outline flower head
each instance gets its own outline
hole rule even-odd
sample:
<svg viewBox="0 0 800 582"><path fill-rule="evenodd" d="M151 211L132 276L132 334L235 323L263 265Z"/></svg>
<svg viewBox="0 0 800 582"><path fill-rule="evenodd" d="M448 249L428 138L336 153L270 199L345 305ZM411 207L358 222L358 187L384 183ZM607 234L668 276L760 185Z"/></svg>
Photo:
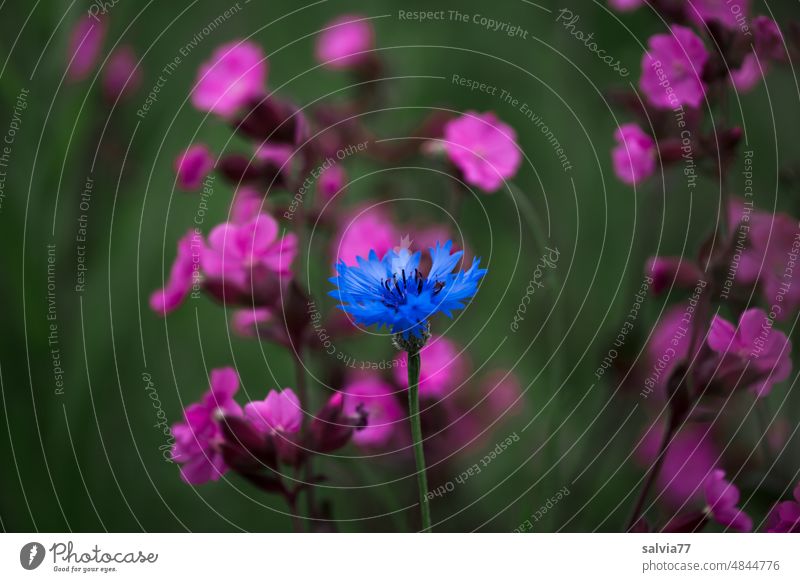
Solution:
<svg viewBox="0 0 800 582"><path fill-rule="evenodd" d="M513 128L499 120L493 112L481 113L470 111L458 118L447 123L444 132L445 147L448 157L463 173L465 181L488 192L495 192L501 187L504 181L513 177L516 173L522 161L522 154L516 142L516 133Z"/></svg>
<svg viewBox="0 0 800 582"><path fill-rule="evenodd" d="M378 377L366 376L355 380L347 385L344 391L344 411L346 415L356 418L363 415L366 419L366 426L356 429L352 437L354 444L367 449L374 449L386 446L395 434L397 424L404 416L403 410L395 396L393 387Z"/></svg>
<svg viewBox="0 0 800 582"><path fill-rule="evenodd" d="M216 480L228 470L219 447L224 437L218 420L220 415L240 416L242 412L241 407L232 399L239 386L237 372L232 368L222 368L211 371L209 389L198 403L194 403L184 410L184 421L173 425L172 431L175 441L172 451L172 460L181 465L181 477L190 484L199 484L212 480Z"/></svg>
<svg viewBox="0 0 800 582"><path fill-rule="evenodd" d="M373 207L365 209L359 209L348 215L342 222L340 234L333 250L334 254L334 264L341 262L353 266L357 265L357 257L365 256L372 250L381 257L396 246L400 238L399 232L392 221L390 216L379 207Z"/></svg>
<svg viewBox="0 0 800 582"><path fill-rule="evenodd" d="M705 23L715 21L730 29L734 29L740 26L740 22L746 22L747 15L749 10L749 0L737 0L734 3L729 0L689 0L686 4L686 15L692 21L701 26Z"/></svg>
<svg viewBox="0 0 800 582"><path fill-rule="evenodd" d="M190 191L199 189L205 179L214 167L214 159L208 147L204 144L194 144L187 149L175 159L174 166L179 187L184 190Z"/></svg>
<svg viewBox="0 0 800 582"><path fill-rule="evenodd" d="M640 86L652 105L659 108L668 109L683 105L698 107L705 96L705 85L701 78L704 66L710 57L701 39L689 28L673 24L669 33L653 35L648 42L649 49L642 58Z"/></svg>
<svg viewBox="0 0 800 582"><path fill-rule="evenodd" d="M202 256L202 266L205 275L232 283L240 288L246 288L255 270L263 270L283 276L291 274L291 264L297 251L297 242L295 234L288 234L282 238L278 237L278 222L268 214L261 214L243 224L225 223L214 228L208 238L208 245L204 248Z"/></svg>
<svg viewBox="0 0 800 582"><path fill-rule="evenodd" d="M316 43L315 53L318 62L331 69L347 69L360 64L369 58L369 53L374 47L374 33L371 23L362 16L352 14L341 16L326 25L325 29L320 34Z"/></svg>
<svg viewBox="0 0 800 582"><path fill-rule="evenodd" d="M233 41L217 48L209 60L200 67L197 80L192 93L192 103L198 110L210 112L226 117L230 116L253 98L261 94L267 79L268 63L260 47L252 42L244 41Z"/></svg>
<svg viewBox="0 0 800 582"><path fill-rule="evenodd" d="M280 392L271 390L264 401L257 401L246 404L244 410L245 417L250 421L252 425L265 434L279 433L286 433L291 434L296 433L300 430L303 413L299 399L291 389L287 388Z"/></svg>
<svg viewBox="0 0 800 582"><path fill-rule="evenodd" d="M142 74L138 63L138 59L132 47L125 45L115 50L110 56L104 71L103 88L106 96L111 102L130 96L136 92L141 83Z"/></svg>
<svg viewBox="0 0 800 582"><path fill-rule="evenodd" d="M67 78L71 81L76 82L85 79L95 65L101 50L107 27L106 20L90 15L86 15L75 24L70 35L67 55L69 59L67 66Z"/></svg>
<svg viewBox="0 0 800 582"><path fill-rule="evenodd" d="M752 530L752 519L737 507L740 496L739 489L725 479L725 471L716 468L705 480L704 490L710 513L714 520L726 527L741 532L748 532Z"/></svg>
<svg viewBox="0 0 800 582"><path fill-rule="evenodd" d="M766 527L767 532L774 533L800 533L800 484L798 484L793 491L793 500L781 502L775 505L768 515Z"/></svg>
<svg viewBox="0 0 800 582"><path fill-rule="evenodd" d="M152 310L160 315L164 315L176 309L184 300L191 290L193 285L199 281L200 275L200 255L199 251L202 244L202 239L194 230L190 230L178 243L177 255L171 269L169 278L165 287L153 293L150 297L149 303Z"/></svg>
<svg viewBox="0 0 800 582"><path fill-rule="evenodd" d="M627 184L638 184L648 178L656 171L656 144L652 137L647 134L636 124L631 123L620 126L615 133L616 146L612 152L612 156L615 173L620 180Z"/></svg>
<svg viewBox="0 0 800 582"><path fill-rule="evenodd" d="M427 276L418 270L421 255L405 249L388 251L381 260L373 249L367 259L357 257L358 266L349 266L342 262L337 265L338 276L329 280L338 288L328 293L340 301L340 308L353 317L356 323L368 326L375 324L379 327L386 326L393 334L406 340L423 338L428 328L428 320L439 311L452 318L452 311L465 308L465 302L472 298L478 289L478 283L487 271L479 268L480 259L474 259L468 271L454 271L464 251L451 253L452 242L448 241L443 247L438 242L436 247L430 249L432 264Z"/></svg>
<svg viewBox="0 0 800 582"><path fill-rule="evenodd" d="M792 346L786 335L773 327L773 322L762 309L749 309L741 315L738 327L717 315L713 319L708 336L708 346L723 358L717 374L722 377L730 377L737 381L741 377L759 397L768 395L774 384L783 381L790 375L792 366L790 355Z"/></svg>
<svg viewBox="0 0 800 582"><path fill-rule="evenodd" d="M755 49L760 59L784 60L786 57L785 41L781 31L776 22L768 17L763 15L756 17L753 21L753 25L755 40Z"/></svg>

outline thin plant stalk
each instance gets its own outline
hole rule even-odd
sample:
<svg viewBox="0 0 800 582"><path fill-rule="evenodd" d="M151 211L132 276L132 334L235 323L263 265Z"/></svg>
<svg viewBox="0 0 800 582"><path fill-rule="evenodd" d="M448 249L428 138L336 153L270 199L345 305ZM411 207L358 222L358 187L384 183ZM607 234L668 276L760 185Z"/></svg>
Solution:
<svg viewBox="0 0 800 582"><path fill-rule="evenodd" d="M411 425L412 441L416 466L416 471L419 494L419 503L421 512L422 532L431 532L431 522L429 501L427 495L428 489L425 460L422 439L422 433L420 417L419 392L420 362L420 355L418 351L408 353L408 378L409 414Z"/></svg>

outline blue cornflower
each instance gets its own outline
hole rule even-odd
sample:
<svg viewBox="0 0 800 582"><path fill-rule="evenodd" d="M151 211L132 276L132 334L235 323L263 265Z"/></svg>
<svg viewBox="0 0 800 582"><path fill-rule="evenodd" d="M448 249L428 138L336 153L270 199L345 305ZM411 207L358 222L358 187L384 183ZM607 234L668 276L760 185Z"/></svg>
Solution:
<svg viewBox="0 0 800 582"><path fill-rule="evenodd" d="M378 328L385 326L394 334L406 339L412 338L423 339L428 330L428 319L439 311L452 318L452 311L465 308L465 303L475 295L480 280L488 270L479 268L480 259L474 259L469 270L453 272L463 254L463 250L451 254L452 242L448 241L443 247L438 243L430 251L432 262L429 273L425 276L419 270L421 252L412 253L406 248L389 252L380 260L373 249L366 260L357 256L357 266L348 266L341 260L336 267L338 275L329 280L338 288L328 293L341 302L340 308L352 316L357 323L367 326L377 324Z"/></svg>

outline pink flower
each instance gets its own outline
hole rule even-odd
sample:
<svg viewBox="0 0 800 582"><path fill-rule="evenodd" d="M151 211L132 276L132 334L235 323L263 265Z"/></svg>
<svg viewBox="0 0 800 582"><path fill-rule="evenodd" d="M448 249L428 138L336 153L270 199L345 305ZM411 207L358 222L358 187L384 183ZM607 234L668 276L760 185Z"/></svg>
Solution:
<svg viewBox="0 0 800 582"><path fill-rule="evenodd" d="M138 59L131 46L125 45L115 50L111 55L104 70L103 87L107 99L113 102L117 100L130 96L136 92L141 84L141 70L138 65Z"/></svg>
<svg viewBox="0 0 800 582"><path fill-rule="evenodd" d="M172 451L172 460L182 465L181 476L188 484L201 484L211 480L217 480L228 468L219 449L223 436L218 420L220 415L238 416L242 414L241 407L232 399L238 388L238 375L232 367L212 370L210 378L210 388L203 396L200 402L190 405L184 412L185 421L173 425L172 431L175 441Z"/></svg>
<svg viewBox="0 0 800 582"><path fill-rule="evenodd" d="M704 485L705 495L709 508L710 513L714 520L726 527L741 532L748 532L752 530L752 519L737 507L740 496L739 490L725 479L725 471L716 468L707 478Z"/></svg>
<svg viewBox="0 0 800 582"><path fill-rule="evenodd" d="M784 321L800 308L800 285L796 284L786 285L787 273L791 273L790 264L800 248L800 226L796 220L783 213L772 214L758 211L744 206L740 200L734 200L731 204L729 214L732 229L741 228L735 232L737 243L741 239L745 248L741 253L735 275L735 280L738 284L747 285L759 282L762 296L768 305L779 305L779 310L774 314L777 320Z"/></svg>
<svg viewBox="0 0 800 582"><path fill-rule="evenodd" d="M701 78L704 66L708 60L709 55L701 40L691 29L677 25L672 25L670 33L654 35L648 41L649 49L643 56L641 66L643 70L639 85L653 106L666 109L687 105L693 107L699 106L705 96L705 85Z"/></svg>
<svg viewBox="0 0 800 582"><path fill-rule="evenodd" d="M753 32L755 39L755 49L760 59L781 61L787 58L785 43L784 39L779 27L775 21L765 16L758 16L753 21Z"/></svg>
<svg viewBox="0 0 800 582"><path fill-rule="evenodd" d="M431 338L420 352L421 362L419 390L420 398L441 399L460 386L466 377L468 365L465 357L460 352L460 348L445 337L440 336ZM395 379L397 383L407 389L408 383L407 352L402 352L396 359L397 365L394 369Z"/></svg>
<svg viewBox="0 0 800 582"><path fill-rule="evenodd" d="M379 449L388 445L395 434L404 415L403 409L395 396L393 387L376 376L365 376L350 382L344 390L344 413L348 416L354 418L361 416L366 417L366 426L356 429L352 437L355 444L366 449Z"/></svg>
<svg viewBox="0 0 800 582"><path fill-rule="evenodd" d="M243 224L224 223L214 228L208 238L208 245L203 249L202 258L203 271L209 277L232 283L240 288L247 288L255 269L263 270L283 276L291 276L291 264L297 252L297 240L295 234L289 234L278 240L278 222L268 214L262 214Z"/></svg>
<svg viewBox="0 0 800 582"><path fill-rule="evenodd" d="M233 315L231 321L231 327L238 335L251 338L259 337L259 327L272 322L274 318L271 310L267 308L253 308L249 309L244 309L236 310Z"/></svg>
<svg viewBox="0 0 800 582"><path fill-rule="evenodd" d="M793 500L781 502L775 505L767 517L766 531L770 533L800 533L800 484L798 484L793 491Z"/></svg>
<svg viewBox="0 0 800 582"><path fill-rule="evenodd" d="M361 64L370 58L370 51L375 47L374 32L371 24L363 15L349 14L340 17L327 24L317 39L315 51L317 61L330 69L347 69Z"/></svg>
<svg viewBox="0 0 800 582"><path fill-rule="evenodd" d="M217 48L209 60L200 67L196 83L192 93L192 103L198 110L210 112L226 117L232 115L252 99L261 95L267 79L268 63L260 47L250 41L233 41Z"/></svg>
<svg viewBox="0 0 800 582"><path fill-rule="evenodd" d="M68 51L67 78L71 81L76 82L85 79L95 66L99 57L107 27L106 20L102 18L86 15L76 22L70 34Z"/></svg>
<svg viewBox="0 0 800 582"><path fill-rule="evenodd" d="M743 372L742 380L760 397L768 395L774 384L784 381L791 373L791 344L786 335L773 327L773 323L762 309L749 309L741 315L738 327L717 315L713 319L707 341L709 347L723 358L717 374L721 377L730 377L736 382Z"/></svg>
<svg viewBox="0 0 800 582"><path fill-rule="evenodd" d="M264 401L251 402L245 405L244 412L246 419L256 428L263 433L268 434L280 433L293 434L300 430L303 416L303 411L299 399L290 388L286 388L280 392L271 390Z"/></svg>
<svg viewBox="0 0 800 582"><path fill-rule="evenodd" d="M235 194L231 207L230 214L230 221L237 224L243 224L257 217L262 211L264 204L263 196L254 188L245 186L238 189Z"/></svg>
<svg viewBox="0 0 800 582"><path fill-rule="evenodd" d="M525 405L521 383L514 373L506 370L492 370L481 381L482 393L486 395L486 417L491 421L516 415L522 411Z"/></svg>
<svg viewBox="0 0 800 582"><path fill-rule="evenodd" d="M190 191L199 189L205 179L214 167L214 158L208 147L203 144L194 144L186 150L175 159L174 168L177 175L178 184L181 189Z"/></svg>
<svg viewBox="0 0 800 582"><path fill-rule="evenodd" d="M522 154L516 142L516 133L513 128L499 120L493 112L481 113L470 111L460 117L447 123L444 130L444 146L449 158L463 173L465 181L488 192L495 192L503 185L504 181L513 177L518 170L522 161Z"/></svg>
<svg viewBox="0 0 800 582"><path fill-rule="evenodd" d="M372 207L354 211L343 221L341 230L336 244L333 248L334 253L332 262L334 265L341 261L348 265L357 265L356 257L360 256L366 259L370 250L374 250L378 256L382 257L400 242L400 235L387 213L380 207Z"/></svg>
<svg viewBox="0 0 800 582"><path fill-rule="evenodd" d="M648 178L656 171L656 142L636 124L631 123L620 126L615 133L616 146L612 151L612 156L615 173L622 182L632 185L640 183Z"/></svg>
<svg viewBox="0 0 800 582"><path fill-rule="evenodd" d="M692 260L681 257L654 257L648 260L645 273L650 275L653 280L651 287L654 294L659 294L673 286L679 289L689 289L693 287L704 278L704 274Z"/></svg>
<svg viewBox="0 0 800 582"><path fill-rule="evenodd" d="M715 21L730 29L735 29L747 23L747 17L749 10L749 0L689 0L686 4L686 14L689 19L702 27L704 23Z"/></svg>
<svg viewBox="0 0 800 582"><path fill-rule="evenodd" d="M719 455L717 449L712 440L707 426L700 425L683 427L674 438L669 446L657 479L659 490L658 496L672 506L678 508L688 503L700 502L702 498L703 486L707 478L714 468ZM663 427L657 424L650 427L637 451L637 456L642 463L649 465L655 462L660 444Z"/></svg>
<svg viewBox="0 0 800 582"><path fill-rule="evenodd" d="M178 241L177 255L171 269L169 279L165 287L153 293L150 297L149 303L152 310L163 317L180 306L195 284L199 284L202 238L196 231L191 230Z"/></svg>
<svg viewBox="0 0 800 582"><path fill-rule="evenodd" d="M644 5L644 0L609 0L608 4L617 11L624 12L632 11Z"/></svg>
<svg viewBox="0 0 800 582"><path fill-rule="evenodd" d="M756 54L750 53L745 56L739 69L730 71L731 82L737 91L744 93L753 89L759 82L767 72L768 63L763 62L760 68Z"/></svg>
<svg viewBox="0 0 800 582"><path fill-rule="evenodd" d="M335 196L341 194L347 182L347 174L342 166L336 164L325 169L319 177L318 186L318 190L325 201L332 199Z"/></svg>

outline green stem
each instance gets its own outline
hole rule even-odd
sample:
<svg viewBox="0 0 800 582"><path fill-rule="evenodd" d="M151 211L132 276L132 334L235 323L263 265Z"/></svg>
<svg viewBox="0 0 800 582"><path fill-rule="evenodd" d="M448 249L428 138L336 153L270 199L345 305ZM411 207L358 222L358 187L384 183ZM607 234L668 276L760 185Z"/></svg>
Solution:
<svg viewBox="0 0 800 582"><path fill-rule="evenodd" d="M431 522L429 502L427 495L428 490L425 461L422 440L422 432L420 418L419 393L420 356L418 351L408 353L408 373L409 415L411 424L412 440L417 472L417 480L419 492L419 502L421 511L422 527L422 532L431 532Z"/></svg>

